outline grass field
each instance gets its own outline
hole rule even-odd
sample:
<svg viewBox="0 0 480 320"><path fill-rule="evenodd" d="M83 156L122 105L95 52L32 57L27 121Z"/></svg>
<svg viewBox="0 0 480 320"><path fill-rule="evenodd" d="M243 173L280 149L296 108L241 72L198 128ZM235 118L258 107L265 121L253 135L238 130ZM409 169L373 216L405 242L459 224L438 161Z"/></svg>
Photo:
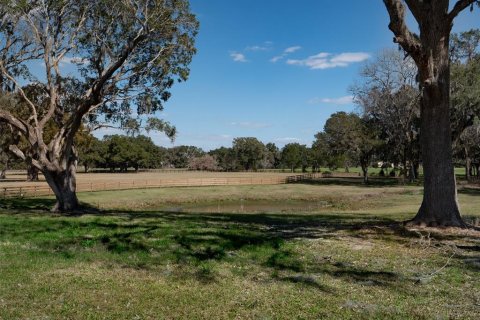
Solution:
<svg viewBox="0 0 480 320"><path fill-rule="evenodd" d="M0 204L0 319L324 319L478 319L480 312L480 231L471 230L407 229L397 222L413 216L420 203L422 189L414 186L338 184L315 184L157 189L86 193L78 194L81 202L103 210L99 213L80 216L53 215L44 210L53 204L52 198L5 200ZM480 218L480 191L465 189L458 194L463 214L471 224Z"/></svg>

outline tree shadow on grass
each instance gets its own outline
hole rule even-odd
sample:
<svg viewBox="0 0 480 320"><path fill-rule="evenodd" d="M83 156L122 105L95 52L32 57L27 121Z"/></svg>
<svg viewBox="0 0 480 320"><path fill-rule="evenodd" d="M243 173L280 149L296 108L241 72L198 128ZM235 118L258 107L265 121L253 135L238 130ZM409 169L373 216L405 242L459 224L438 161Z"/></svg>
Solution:
<svg viewBox="0 0 480 320"><path fill-rule="evenodd" d="M57 254L70 259L87 250L102 250L116 257L128 267L141 268L150 268L170 262L177 264L198 267L197 275L201 281L213 281L216 275L204 264L212 262L241 262L254 264L272 271L272 279L311 287L326 292L333 291L319 282L318 276L323 274L365 285L402 287L402 280L399 275L388 270L376 270L328 259L318 261L304 260L302 255L290 247L293 239L336 239L340 236L364 240L373 239L407 244L419 239L419 232L404 227L401 223L389 218L360 215L355 213L288 214L283 213L205 213L124 211L120 212L107 211L73 218L37 212L53 205L54 199L22 199L3 204L4 208L12 208L17 215L0 215L1 222L0 239L26 241L34 244L47 253ZM477 268L478 245L465 244L457 247L469 255L457 255L458 259L471 263L473 269ZM437 240L465 240L464 235L434 234ZM31 214L21 216L18 212L26 212Z"/></svg>

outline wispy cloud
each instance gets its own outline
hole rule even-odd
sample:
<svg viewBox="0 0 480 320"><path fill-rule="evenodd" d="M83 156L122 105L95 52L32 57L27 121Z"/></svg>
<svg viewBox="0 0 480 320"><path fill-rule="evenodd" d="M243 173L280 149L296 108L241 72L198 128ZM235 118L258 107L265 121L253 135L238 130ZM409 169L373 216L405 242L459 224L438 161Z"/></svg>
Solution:
<svg viewBox="0 0 480 320"><path fill-rule="evenodd" d="M325 69L339 67L346 67L353 63L363 62L371 57L368 53L360 52L351 52L336 54L336 55L329 53L323 52L316 55L310 56L308 58L299 60L291 59L287 60L287 64L307 67L313 70L320 69Z"/></svg>
<svg viewBox="0 0 480 320"><path fill-rule="evenodd" d="M293 46L286 48L282 53L282 54L275 56L269 60L271 61L269 62L275 63L283 59L289 55L301 49L303 47L299 46Z"/></svg>
<svg viewBox="0 0 480 320"><path fill-rule="evenodd" d="M293 53L301 49L301 46L291 46L293 47L286 48L284 51L284 53L288 54Z"/></svg>
<svg viewBox="0 0 480 320"><path fill-rule="evenodd" d="M232 52L231 51L230 56L233 60L233 61L238 62L246 62L249 60L247 60L245 55L241 53L237 52Z"/></svg>
<svg viewBox="0 0 480 320"><path fill-rule="evenodd" d="M267 51L272 49L273 42L269 41L267 41L260 45L256 45L248 46L244 49L247 51Z"/></svg>
<svg viewBox="0 0 480 320"><path fill-rule="evenodd" d="M270 62L275 63L283 59L285 56L281 55L280 56L276 56L270 59Z"/></svg>
<svg viewBox="0 0 480 320"><path fill-rule="evenodd" d="M271 125L266 123L254 122L244 121L246 122L231 122L230 125L233 126L245 128L254 129L258 129L270 127Z"/></svg>
<svg viewBox="0 0 480 320"><path fill-rule="evenodd" d="M314 98L309 100L308 103L311 104L318 104L322 103L327 104L344 105L348 105L353 103L354 96L344 96L344 97L334 98Z"/></svg>

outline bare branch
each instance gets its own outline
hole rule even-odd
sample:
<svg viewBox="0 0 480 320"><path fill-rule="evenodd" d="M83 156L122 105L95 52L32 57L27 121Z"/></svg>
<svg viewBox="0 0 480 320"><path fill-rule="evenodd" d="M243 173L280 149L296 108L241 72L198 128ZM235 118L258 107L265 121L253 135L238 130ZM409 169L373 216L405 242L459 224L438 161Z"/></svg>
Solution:
<svg viewBox="0 0 480 320"><path fill-rule="evenodd" d="M16 156L23 160L26 160L26 156L25 155L18 147L19 146L14 145L10 145L8 150Z"/></svg>
<svg viewBox="0 0 480 320"><path fill-rule="evenodd" d="M406 3L412 14L417 22L418 24L421 20L422 11L423 13L424 11L423 3L422 1L414 0L405 0Z"/></svg>
<svg viewBox="0 0 480 320"><path fill-rule="evenodd" d="M422 47L418 36L411 32L408 28L405 21L405 7L402 0L383 0L390 17L390 21L389 28L395 35L394 42L399 44L418 64L421 59L421 55Z"/></svg>
<svg viewBox="0 0 480 320"><path fill-rule="evenodd" d="M29 127L29 125L24 122L20 119L19 119L14 116L9 112L5 110L0 110L0 122L5 122L9 124L21 132L23 135L28 136L28 132L33 132L33 128Z"/></svg>
<svg viewBox="0 0 480 320"><path fill-rule="evenodd" d="M0 61L0 70L8 79L14 83L23 99L26 101L30 108L31 108L32 112L33 119L36 125L38 125L38 115L37 110L35 105L27 96L21 86L15 78L9 74L9 73L6 69L2 61Z"/></svg>
<svg viewBox="0 0 480 320"><path fill-rule="evenodd" d="M455 4L453 8L448 15L450 21L453 21L456 16L462 11L468 7L474 4L474 3L478 3L478 0L458 0Z"/></svg>

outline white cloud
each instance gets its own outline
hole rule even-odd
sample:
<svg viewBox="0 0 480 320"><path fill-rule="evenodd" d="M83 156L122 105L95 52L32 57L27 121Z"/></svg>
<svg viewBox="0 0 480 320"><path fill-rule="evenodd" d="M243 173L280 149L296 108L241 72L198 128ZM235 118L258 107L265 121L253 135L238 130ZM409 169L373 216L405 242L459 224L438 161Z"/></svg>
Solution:
<svg viewBox="0 0 480 320"><path fill-rule="evenodd" d="M247 51L267 51L272 49L273 43L274 42L269 41L265 41L263 44L259 45L255 45L249 46L244 49Z"/></svg>
<svg viewBox="0 0 480 320"><path fill-rule="evenodd" d="M358 52L354 53L342 53L333 57L330 62L337 63L348 63L346 64L352 63L361 62L366 60L370 58L370 55L367 53L361 52Z"/></svg>
<svg viewBox="0 0 480 320"><path fill-rule="evenodd" d="M293 53L301 49L301 47L299 46L291 46L293 47L286 48L284 51L284 53L288 54Z"/></svg>
<svg viewBox="0 0 480 320"><path fill-rule="evenodd" d="M282 55L279 55L281 56L276 56L271 59L270 58L270 62L275 63L281 60L286 56Z"/></svg>
<svg viewBox="0 0 480 320"><path fill-rule="evenodd" d="M352 104L353 102L354 97L352 96L343 96L345 97L333 98L314 98L309 100L308 103L311 104L316 104L323 103L327 104L344 105Z"/></svg>
<svg viewBox="0 0 480 320"><path fill-rule="evenodd" d="M288 56L288 55L297 51L301 49L303 47L297 46L293 46L285 49L282 54L274 57L270 59L270 62L275 63L283 59Z"/></svg>
<svg viewBox="0 0 480 320"><path fill-rule="evenodd" d="M368 53L360 52L350 52L333 55L330 53L323 52L316 55L311 56L305 59L298 60L292 59L287 60L287 64L291 65L304 66L309 68L313 70L318 69L325 69L339 67L345 67L353 63L361 62L366 60L370 58L370 55Z"/></svg>
<svg viewBox="0 0 480 320"><path fill-rule="evenodd" d="M271 125L266 123L252 122L244 121L246 122L235 122L229 123L233 126L241 127L244 128L257 129L270 127Z"/></svg>
<svg viewBox="0 0 480 320"><path fill-rule="evenodd" d="M247 60L244 54L236 52L232 52L230 55L230 57L234 60L232 61L239 62L247 62Z"/></svg>

